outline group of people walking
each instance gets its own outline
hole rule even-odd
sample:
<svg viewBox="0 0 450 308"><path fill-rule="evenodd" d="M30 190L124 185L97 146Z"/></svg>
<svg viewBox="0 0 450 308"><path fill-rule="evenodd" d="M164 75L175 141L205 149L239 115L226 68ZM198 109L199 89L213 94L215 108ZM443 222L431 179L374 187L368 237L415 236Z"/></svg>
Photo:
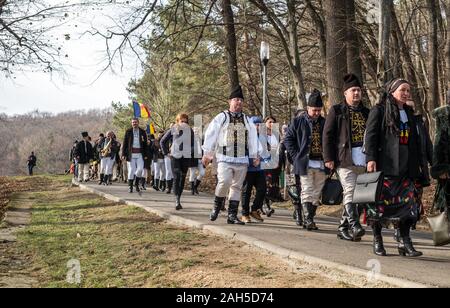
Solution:
<svg viewBox="0 0 450 308"><path fill-rule="evenodd" d="M133 119L121 146L110 131L99 145L101 154L100 181L109 184L111 180L112 165L117 157L127 162L129 193L145 188L146 178L153 173L153 189L175 193L175 209L183 209L181 198L189 169L192 194L197 193L207 166L213 163L217 182L210 220L216 222L228 199L227 224L245 225L253 220L264 222L262 207L273 199L280 199L279 178L281 171L288 164L295 179L294 193L290 194L294 205L294 218L297 225L309 231L320 229L315 220L317 208L321 205L322 190L328 178L335 174L343 187L343 212L336 236L342 240L359 242L366 232L361 223L361 215L365 214L369 225L373 231L373 252L379 256L387 256L383 242L382 229L391 226L395 227L399 255L414 257L423 255L414 248L410 232L415 226L423 212L422 198L423 188L430 185L430 172L449 192L450 110L450 94L448 98L449 105L435 111L434 115L438 121L435 150L422 116L418 114L411 97L411 84L403 79L395 79L386 84L378 103L370 109L363 104L362 85L357 76L350 74L344 77L344 101L325 110L321 92L315 89L309 97L306 110L300 111L288 126L284 127L281 139L275 118L248 117L243 111L244 97L241 86L233 90L229 97L229 109L216 115L208 126L204 135L189 125L188 114L179 114L169 130L160 132L156 138L140 128L138 119ZM369 206L352 202L357 179L360 174L383 171L382 190L377 203ZM85 172L85 165L93 150L86 138L76 146L76 155L81 173ZM242 201L242 216L237 215ZM250 207L254 187L256 192Z"/></svg>

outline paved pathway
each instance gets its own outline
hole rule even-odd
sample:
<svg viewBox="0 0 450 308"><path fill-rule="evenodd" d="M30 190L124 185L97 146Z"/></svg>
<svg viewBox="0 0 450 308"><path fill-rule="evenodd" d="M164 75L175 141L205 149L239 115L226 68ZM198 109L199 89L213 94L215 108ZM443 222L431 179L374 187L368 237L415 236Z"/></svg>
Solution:
<svg viewBox="0 0 450 308"><path fill-rule="evenodd" d="M337 218L323 217L318 217L316 221L321 231L313 232L308 232L297 227L292 218L292 211L277 209L275 214L271 218L267 218L264 223L254 223L243 226L227 225L224 212L215 223L208 220L212 206L213 198L208 195L192 196L186 191L182 198L183 211L175 211L174 196L151 190L146 191L141 194L128 194L126 186L119 184L107 187L90 183L81 187L113 199L144 208L176 223L198 228L218 234L233 237L281 256L304 261L321 266L327 267L361 275L367 274L369 268L380 269L381 280L400 286L418 286L422 285L431 286L450 287L450 246L436 247L432 245L431 234L413 231L412 235L416 249L424 253L423 257L411 259L398 256L396 245L392 239L393 231L388 229L385 234L385 245L388 253L388 257L380 258L372 254L372 235L370 230L361 243L355 243L338 240L336 234L338 222Z"/></svg>

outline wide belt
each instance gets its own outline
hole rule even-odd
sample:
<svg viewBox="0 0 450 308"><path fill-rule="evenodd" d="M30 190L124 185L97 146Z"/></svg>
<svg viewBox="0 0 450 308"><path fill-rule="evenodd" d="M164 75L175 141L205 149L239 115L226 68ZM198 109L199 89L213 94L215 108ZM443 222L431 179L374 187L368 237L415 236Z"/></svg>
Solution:
<svg viewBox="0 0 450 308"><path fill-rule="evenodd" d="M135 154L140 154L142 152L140 148L132 148L132 153Z"/></svg>

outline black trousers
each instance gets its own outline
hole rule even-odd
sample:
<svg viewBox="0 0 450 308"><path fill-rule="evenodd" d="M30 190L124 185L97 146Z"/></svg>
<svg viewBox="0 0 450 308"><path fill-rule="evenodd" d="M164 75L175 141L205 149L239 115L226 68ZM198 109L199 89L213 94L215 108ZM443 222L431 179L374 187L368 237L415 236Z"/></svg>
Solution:
<svg viewBox="0 0 450 308"><path fill-rule="evenodd" d="M32 174L33 176L33 170L34 166L32 165L28 165L28 169L30 177Z"/></svg>
<svg viewBox="0 0 450 308"><path fill-rule="evenodd" d="M174 181L174 194L177 196L181 196L183 192L185 184L185 182L187 174L189 168L192 167L192 160L190 159L180 158L182 159L173 159L172 162Z"/></svg>
<svg viewBox="0 0 450 308"><path fill-rule="evenodd" d="M252 211L256 211L262 208L264 200L266 193L266 180L264 172L247 172L246 179L244 183L242 197L242 215L247 217L250 213L250 201L252 192L254 186L256 190L256 194L252 207Z"/></svg>

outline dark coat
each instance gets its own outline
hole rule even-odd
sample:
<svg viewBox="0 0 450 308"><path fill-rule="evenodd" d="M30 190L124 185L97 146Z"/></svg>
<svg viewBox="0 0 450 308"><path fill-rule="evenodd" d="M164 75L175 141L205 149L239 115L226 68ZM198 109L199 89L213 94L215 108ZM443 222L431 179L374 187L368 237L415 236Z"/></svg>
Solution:
<svg viewBox="0 0 450 308"><path fill-rule="evenodd" d="M397 177L402 176L400 173L400 146L399 137L389 132L386 127L384 118L385 109L385 105L376 105L370 112L365 135L365 150L367 162L373 161L377 162L377 171L383 171L385 176L392 177ZM421 162L420 147L417 126L413 111L409 106L403 106L406 111L411 132L410 133L408 148L409 148L409 160L408 177L414 180L420 178L420 160ZM398 119L398 123L401 121Z"/></svg>
<svg viewBox="0 0 450 308"><path fill-rule="evenodd" d="M126 157L126 161L130 162L132 157L133 135L133 128L131 128L126 131L123 144L122 151L122 156ZM139 128L140 134L140 146L141 152L145 161L147 153L147 135L145 131L143 129Z"/></svg>
<svg viewBox="0 0 450 308"><path fill-rule="evenodd" d="M36 156L34 155L30 155L28 159L28 166L34 166L32 167L36 166L37 160Z"/></svg>
<svg viewBox="0 0 450 308"><path fill-rule="evenodd" d="M433 157L433 164L431 170L431 174L433 178L438 179L442 175L446 173L450 175L450 106L445 106L435 110L433 113L433 116L436 120L436 126L437 128L436 133L434 150Z"/></svg>
<svg viewBox="0 0 450 308"><path fill-rule="evenodd" d="M312 130L311 123L306 113L294 119L292 123L289 127L284 140L284 144L289 154L293 161L294 171L296 175L304 176L307 175L312 134ZM321 135L322 137L325 124L325 120L321 115L318 120L320 124ZM323 138L322 143L323 145Z"/></svg>
<svg viewBox="0 0 450 308"><path fill-rule="evenodd" d="M431 185L430 171L429 166L433 164L433 146L428 129L427 128L421 115L416 115L415 118L418 132L418 136L420 145L420 153L421 162L420 160L421 173L420 182L423 187L427 187Z"/></svg>
<svg viewBox="0 0 450 308"><path fill-rule="evenodd" d="M94 151L91 143L87 141L81 140L77 145L74 152L75 156L77 160L78 164L86 164L90 162L94 157ZM86 148L85 146L86 143Z"/></svg>
<svg viewBox="0 0 450 308"><path fill-rule="evenodd" d="M351 134L351 126L349 106L345 102L338 105L335 105L330 108L329 113L327 117L323 134L323 157L325 162L335 162L336 168L339 167L347 168L353 166ZM370 110L363 106L362 113L364 118L368 119Z"/></svg>
<svg viewBox="0 0 450 308"><path fill-rule="evenodd" d="M111 143L111 147L110 154L107 156L105 156L115 160L120 150L120 143L119 143L115 140L114 139ZM101 158L102 157L101 152L107 144L109 141L109 139L105 138L99 143L99 144L96 148L99 153L99 157Z"/></svg>

